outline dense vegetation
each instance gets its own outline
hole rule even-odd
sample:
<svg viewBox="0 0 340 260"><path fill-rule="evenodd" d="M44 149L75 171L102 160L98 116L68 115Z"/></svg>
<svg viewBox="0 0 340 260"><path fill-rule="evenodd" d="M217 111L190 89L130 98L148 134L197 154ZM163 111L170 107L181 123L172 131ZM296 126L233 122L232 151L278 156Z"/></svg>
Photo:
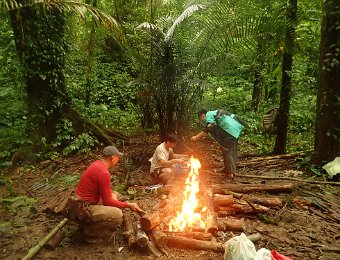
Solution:
<svg viewBox="0 0 340 260"><path fill-rule="evenodd" d="M0 65L0 159L2 167L9 165L12 155L17 151L28 151L37 159L54 158L62 154L85 153L100 143L117 143L130 135L142 135L149 131L158 132L161 138L170 132L176 132L185 139L199 127L195 112L200 107L223 108L238 114L247 122L248 126L241 140L241 150L262 154L312 150L319 151L314 159L315 163L321 164L339 154L339 111L339 48L339 19L332 15L335 10L339 11L339 4L334 0L323 1L264 1L260 0L244 1L204 1L193 3L186 1L120 1L94 0L81 4L65 1L5 1L1 8ZM278 108L278 129L276 137L265 138L262 117L272 107ZM321 30L322 25L331 27L337 38L322 42L327 36L327 30ZM318 80L321 71L333 71L327 84L327 75L323 74L323 82ZM323 101L319 96L326 92L334 97ZM107 134L109 130L115 130L115 138ZM326 143L331 150L323 156ZM324 138L322 143L316 142L315 136ZM331 113L324 107L331 107ZM324 129L317 128L322 124ZM326 116L328 121L322 121Z"/></svg>

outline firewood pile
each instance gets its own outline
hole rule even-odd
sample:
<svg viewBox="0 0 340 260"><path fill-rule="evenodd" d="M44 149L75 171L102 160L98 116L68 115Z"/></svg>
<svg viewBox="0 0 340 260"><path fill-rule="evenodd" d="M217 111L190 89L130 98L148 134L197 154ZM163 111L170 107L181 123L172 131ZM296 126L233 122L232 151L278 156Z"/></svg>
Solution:
<svg viewBox="0 0 340 260"><path fill-rule="evenodd" d="M136 247L146 247L155 255L160 256L167 253L165 248L175 248L201 250L211 250L219 252L224 252L223 242L219 237L221 233L230 232L246 232L247 228L243 217L248 217L252 218L258 213L266 213L272 209L277 209L283 206L283 200L277 197L262 197L251 195L248 193L261 191L269 193L290 193L295 185L288 183L283 184L231 184L205 185L201 187L198 196L199 204L197 208L200 209L206 206L206 210L203 215L206 223L206 228L192 227L183 231L169 231L169 226L170 220L176 216L176 212L181 210L183 199L183 186L177 184L165 186L163 192L162 199L154 209L142 216L129 211L124 213L125 225L125 234L127 238L129 248ZM247 237L254 242L260 240L260 235L257 233ZM295 199L294 203L304 204L308 205L309 202L302 199Z"/></svg>

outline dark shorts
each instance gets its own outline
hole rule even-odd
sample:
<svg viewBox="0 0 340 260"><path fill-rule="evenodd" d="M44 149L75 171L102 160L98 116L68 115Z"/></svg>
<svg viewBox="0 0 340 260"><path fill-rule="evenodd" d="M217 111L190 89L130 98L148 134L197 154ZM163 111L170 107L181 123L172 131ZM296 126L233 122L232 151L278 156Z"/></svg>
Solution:
<svg viewBox="0 0 340 260"><path fill-rule="evenodd" d="M157 179L158 179L161 173L162 173L162 169L164 169L164 167L159 167L161 168L157 168L152 172L150 173L152 178Z"/></svg>

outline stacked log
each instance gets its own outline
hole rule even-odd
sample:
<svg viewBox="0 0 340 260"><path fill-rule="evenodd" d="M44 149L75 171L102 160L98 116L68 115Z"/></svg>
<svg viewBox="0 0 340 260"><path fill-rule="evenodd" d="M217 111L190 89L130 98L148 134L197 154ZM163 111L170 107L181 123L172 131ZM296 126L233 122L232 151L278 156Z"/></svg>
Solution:
<svg viewBox="0 0 340 260"><path fill-rule="evenodd" d="M124 215L124 224L125 230L124 234L125 234L127 238L128 248L132 248L137 246L144 247L148 245L149 239L149 238L145 232L141 227L138 220L139 220L138 216L135 214L130 213L132 212L125 212Z"/></svg>

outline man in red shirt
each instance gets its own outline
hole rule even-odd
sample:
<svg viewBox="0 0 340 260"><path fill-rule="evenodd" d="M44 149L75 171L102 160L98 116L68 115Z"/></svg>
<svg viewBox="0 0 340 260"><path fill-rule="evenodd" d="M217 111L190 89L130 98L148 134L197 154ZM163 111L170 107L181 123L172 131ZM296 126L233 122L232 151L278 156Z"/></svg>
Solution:
<svg viewBox="0 0 340 260"><path fill-rule="evenodd" d="M117 200L117 194L112 192L110 182L110 172L107 170L118 163L120 158L123 154L114 146L108 146L103 149L103 155L101 159L94 162L87 168L80 178L76 191L76 196L81 200L87 203L91 222L90 224L86 224L83 229L83 235L90 237L96 237L102 235L104 230L110 229L122 223L123 219L123 214L121 208L130 208L131 210L141 212L142 210L137 203L124 202Z"/></svg>

